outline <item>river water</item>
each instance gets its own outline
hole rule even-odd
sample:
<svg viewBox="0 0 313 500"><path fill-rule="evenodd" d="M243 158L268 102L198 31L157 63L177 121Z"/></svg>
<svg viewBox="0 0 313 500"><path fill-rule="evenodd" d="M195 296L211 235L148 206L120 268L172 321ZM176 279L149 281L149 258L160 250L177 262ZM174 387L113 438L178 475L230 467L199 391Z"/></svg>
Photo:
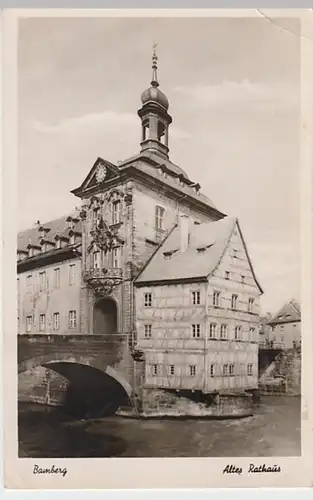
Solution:
<svg viewBox="0 0 313 500"><path fill-rule="evenodd" d="M60 408L46 407L42 405L23 403L19 405L19 456L37 458L104 457L114 456L127 457L207 457L297 456L301 454L300 434L301 430L300 397L266 396L256 408L254 416L243 419L225 420L141 420L118 417L109 417L96 420L75 420L65 415Z"/></svg>

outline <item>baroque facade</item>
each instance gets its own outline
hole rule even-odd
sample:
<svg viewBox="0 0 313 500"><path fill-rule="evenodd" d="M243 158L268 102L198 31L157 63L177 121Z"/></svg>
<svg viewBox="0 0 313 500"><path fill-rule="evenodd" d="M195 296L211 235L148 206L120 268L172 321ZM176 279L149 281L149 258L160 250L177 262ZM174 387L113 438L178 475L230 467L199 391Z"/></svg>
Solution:
<svg viewBox="0 0 313 500"><path fill-rule="evenodd" d="M259 298L262 291L254 273L238 220L224 215L201 191L200 185L189 177L186 172L169 159L169 128L172 121L167 98L160 90L157 75L157 59L154 53L151 87L141 94L142 105L138 112L142 131L140 152L117 166L99 157L85 179L72 193L81 200L81 209L67 217L41 224L18 235L18 328L20 334L35 333L128 334L130 347L138 351L145 359L145 387L211 392L223 390L240 391L257 389Z"/></svg>

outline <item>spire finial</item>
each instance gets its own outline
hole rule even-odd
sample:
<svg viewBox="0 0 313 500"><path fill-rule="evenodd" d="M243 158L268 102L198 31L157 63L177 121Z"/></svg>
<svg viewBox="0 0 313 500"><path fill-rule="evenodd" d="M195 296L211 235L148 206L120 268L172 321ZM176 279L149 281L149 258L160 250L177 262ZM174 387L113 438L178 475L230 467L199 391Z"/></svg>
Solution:
<svg viewBox="0 0 313 500"><path fill-rule="evenodd" d="M156 53L156 49L157 45L155 42L153 45L152 65L152 76L151 85L154 87L158 87L159 85L158 79L157 76L157 61L158 59Z"/></svg>

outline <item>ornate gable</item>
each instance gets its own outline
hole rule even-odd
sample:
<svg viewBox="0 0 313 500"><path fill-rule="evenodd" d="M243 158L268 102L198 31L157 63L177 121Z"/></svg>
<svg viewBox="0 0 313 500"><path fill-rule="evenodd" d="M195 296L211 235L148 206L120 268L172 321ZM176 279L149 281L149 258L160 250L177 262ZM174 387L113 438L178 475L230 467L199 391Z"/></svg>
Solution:
<svg viewBox="0 0 313 500"><path fill-rule="evenodd" d="M99 157L91 169L89 173L81 185L81 186L71 191L75 195L81 198L89 196L93 192L94 188L96 190L101 186L114 179L118 178L120 175L119 169L114 165L106 160Z"/></svg>

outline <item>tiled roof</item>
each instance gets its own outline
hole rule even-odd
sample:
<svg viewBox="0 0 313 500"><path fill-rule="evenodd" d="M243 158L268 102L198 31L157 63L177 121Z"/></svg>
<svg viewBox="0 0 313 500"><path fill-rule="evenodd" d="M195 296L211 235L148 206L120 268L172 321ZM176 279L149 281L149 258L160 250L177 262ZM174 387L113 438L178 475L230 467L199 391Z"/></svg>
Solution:
<svg viewBox="0 0 313 500"><path fill-rule="evenodd" d="M189 245L186 251L180 252L180 227L178 226L172 231L164 242L159 248L146 266L134 282L138 283L166 281L195 278L202 278L211 274L219 263L228 244L237 220L234 218L226 217L218 221L194 225L194 223L190 229ZM166 258L166 254L171 254L171 258ZM205 248L205 252L200 250Z"/></svg>
<svg viewBox="0 0 313 500"><path fill-rule="evenodd" d="M44 239L54 242L54 238L57 234L60 236L69 237L69 230L67 221L68 217L73 217L78 218L76 213L72 213L51 221L45 223L23 231L18 233L17 240L17 250L26 250L29 243L33 245L39 245L41 238L38 228L41 226L42 227L50 229L50 231L46 233ZM81 222L80 220L75 224L73 224L73 230L81 233Z"/></svg>
<svg viewBox="0 0 313 500"><path fill-rule="evenodd" d="M132 157L127 159L119 164L119 168L122 168L127 165L131 162L142 159L146 157L150 159L154 162L161 165L165 165L167 169L172 171L175 175L182 175L185 179L189 180L189 178L185 171L180 167L169 160L151 151L145 151Z"/></svg>
<svg viewBox="0 0 313 500"><path fill-rule="evenodd" d="M292 322L301 321L301 312L299 303L296 300L292 299L280 309L276 315L269 321L269 324L276 324Z"/></svg>
<svg viewBox="0 0 313 500"><path fill-rule="evenodd" d="M188 182L182 184L177 181L177 177L182 174L173 170L171 162L165 160L159 156L149 153L149 157L158 160L159 165L165 165L168 169L173 171L176 175L171 176L170 174L165 176L160 174L159 169L145 161L145 157L142 155L138 155L133 158L132 162L128 161L123 164L119 164L119 169L123 170L131 166L165 184L173 189L179 190L182 194L186 194L196 200L201 202L215 210L218 210L213 203L212 200L200 192L196 192L195 187L191 187L191 182L188 178L185 173L183 175ZM225 215L220 212L220 216ZM178 166L177 169L181 170Z"/></svg>

